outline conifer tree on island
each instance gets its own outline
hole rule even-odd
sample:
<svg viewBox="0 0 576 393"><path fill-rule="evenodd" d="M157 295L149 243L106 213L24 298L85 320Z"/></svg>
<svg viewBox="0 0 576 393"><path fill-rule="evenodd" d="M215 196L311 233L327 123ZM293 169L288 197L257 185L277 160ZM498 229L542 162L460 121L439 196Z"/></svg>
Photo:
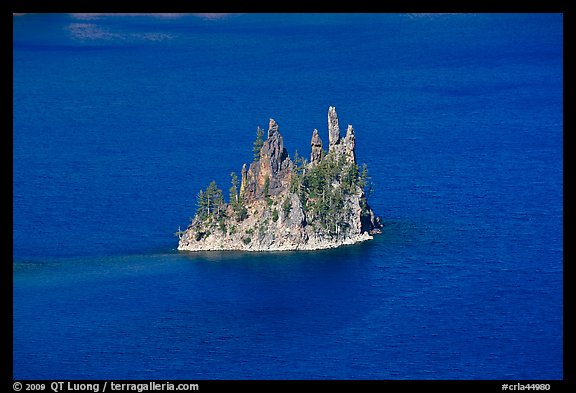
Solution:
<svg viewBox="0 0 576 393"><path fill-rule="evenodd" d="M255 161L259 161L260 157L260 152L263 145L263 131L258 125L257 130L257 135L256 139L253 143L253 160Z"/></svg>

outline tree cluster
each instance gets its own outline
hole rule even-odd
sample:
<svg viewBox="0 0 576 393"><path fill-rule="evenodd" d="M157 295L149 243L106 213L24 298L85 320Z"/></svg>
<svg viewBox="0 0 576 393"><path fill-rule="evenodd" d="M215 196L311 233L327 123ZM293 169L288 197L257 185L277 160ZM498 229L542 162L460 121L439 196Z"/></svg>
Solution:
<svg viewBox="0 0 576 393"><path fill-rule="evenodd" d="M238 178L235 172L230 173L231 178L231 182L232 186L229 190L229 199L232 210L237 221L241 221L247 218L248 213L242 198L239 194L238 189Z"/></svg>
<svg viewBox="0 0 576 393"><path fill-rule="evenodd" d="M255 140L253 143L253 161L256 161L255 162L260 160L260 152L263 145L264 140L263 139L264 132L258 125L257 130L257 135Z"/></svg>
<svg viewBox="0 0 576 393"><path fill-rule="evenodd" d="M196 214L199 218L203 219L210 215L214 215L219 216L224 210L225 205L223 197L222 190L218 188L216 182L212 181L205 190L200 190L197 196L197 209Z"/></svg>
<svg viewBox="0 0 576 393"><path fill-rule="evenodd" d="M304 211L306 223L331 236L337 236L349 227L349 217L351 212L346 209L347 203L352 197L358 197L364 215L369 211L365 196L370 194L372 188L366 164L360 169L355 162L350 162L346 156L334 156L323 151L320 160L310 163L296 151L293 162L293 170L289 192L277 207L269 194L270 178L265 178L264 191L267 206L271 209L271 218L273 222L278 221L280 211L286 217L290 214L291 208L290 194L297 194ZM213 180L205 190L200 190L197 197L196 221L200 228L219 229L226 234L226 218L233 217L238 223L249 216L243 197L239 192L239 180L237 174L232 171L228 204L224 200L222 192ZM259 160L262 145L263 130L258 127L256 139L253 144L253 156L255 161ZM203 236L206 234L198 232Z"/></svg>
<svg viewBox="0 0 576 393"><path fill-rule="evenodd" d="M365 163L361 172L355 163L348 162L344 156L337 159L330 155L325 154L323 159L314 165L309 164L306 160L296 154L291 186L291 192L296 193L300 199L306 215L308 223L325 230L329 233L338 235L348 225L344 215L348 212L344 211L346 199L353 195L358 195L368 183L368 173Z"/></svg>
<svg viewBox="0 0 576 393"><path fill-rule="evenodd" d="M200 190L197 196L197 204L196 217L201 221L211 218L217 221L223 230L223 222L230 210L237 221L241 221L247 218L248 213L243 201L238 192L239 182L238 176L233 171L231 174L231 186L229 190L229 203L225 203L222 190L218 188L216 182L212 181L205 190Z"/></svg>

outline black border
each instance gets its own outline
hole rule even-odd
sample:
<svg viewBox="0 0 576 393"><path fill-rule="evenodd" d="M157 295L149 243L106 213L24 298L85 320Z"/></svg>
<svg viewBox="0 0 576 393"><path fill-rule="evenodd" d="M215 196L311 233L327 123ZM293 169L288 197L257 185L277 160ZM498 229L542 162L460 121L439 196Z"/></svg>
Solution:
<svg viewBox="0 0 576 393"><path fill-rule="evenodd" d="M299 2L291 1L246 1L242 2L230 0L210 1L167 1L143 0L136 2L123 2L108 0L90 2L86 1L55 0L51 1L41 0L12 0L10 4L13 12L51 12L55 13L64 12L125 12L129 13L138 12L144 13L153 12L180 12L211 13L215 12L236 13L256 12L265 13L271 12L278 13L297 13L301 12L312 13L327 13L334 12L338 13L385 12L389 13L398 12L438 13L449 12L483 12L496 13L500 12L531 13L557 13L566 12L572 0L523 1L505 0L471 0L467 1L445 0L415 0L376 2L372 0Z"/></svg>
<svg viewBox="0 0 576 393"><path fill-rule="evenodd" d="M7 325L9 319L10 321L10 335L4 335L2 347L6 349L6 353L2 353L2 380L11 380L13 376L13 362L12 364L13 353L13 282L11 278L13 273L12 264L4 263L0 275L2 282L0 286L2 290L2 314L7 316L3 319ZM10 182L10 214L3 217L10 217L10 222L5 224L10 226L10 239L12 240L13 217L13 173L12 156L13 134L6 132L5 134L7 141L3 144L6 149L10 149L10 154L5 154L6 162L10 156L10 161L6 164L2 166L4 176L8 178ZM2 62L3 67L2 90L6 95L11 94L2 101L3 103L12 102L13 92L13 61L8 62L8 58L3 56L6 60ZM2 13L0 21L0 25L2 29L2 48L9 48L11 57L13 60L13 46L9 39L12 35L12 16L6 13ZM2 118L5 125L4 129L8 129L12 130L12 108L8 108L7 104L1 106L6 107ZM9 251L10 259L13 262L13 244L11 240L11 245L4 248ZM3 31L11 28L11 32Z"/></svg>
<svg viewBox="0 0 576 393"><path fill-rule="evenodd" d="M576 2L572 0L551 0L536 2L506 0L464 1L458 2L448 1L414 0L387 4L383 1L378 5L373 1L323 2L315 3L269 2L181 1L154 1L148 0L131 3L106 0L92 2L86 1L37 0L17 1L9 2L12 13L49 12L135 12L234 12L356 12L438 12L527 13L562 13L564 26L564 130L575 130L574 120L576 87L574 77L575 64L574 57L576 31L574 27ZM445 391L459 391L478 388L484 391L500 391L503 383L549 383L552 391L576 391L575 341L573 336L576 329L574 321L576 294L574 290L574 279L576 275L573 252L570 235L572 211L569 206L574 197L569 185L571 179L569 175L572 156L565 153L571 151L569 133L564 132L564 272L564 319L563 381L443 380L324 381L204 381L170 381L175 383L180 382L198 383L202 391L245 388L260 388L264 390L283 388L297 388L302 386L325 389L352 389L373 390L390 387L394 391L404 389L441 389ZM13 293L12 270L6 260L2 272L5 324L13 318ZM13 335L4 335L2 378L13 392ZM12 43L8 41L13 35L13 14L3 12L0 24L5 30L3 48L9 48L13 57ZM13 93L12 72L5 71L3 89L6 95ZM12 160L3 168L9 178L13 181ZM5 114L6 129L12 128L12 116ZM12 134L8 134L5 146L12 152ZM13 62L2 69L12 71ZM12 210L10 216L10 226L13 220ZM131 381L138 384L147 381ZM13 202L10 198L10 205L13 210ZM10 323L10 333L14 325Z"/></svg>
<svg viewBox="0 0 576 393"><path fill-rule="evenodd" d="M574 2L571 7L565 9L563 18L564 40L563 44L564 50L564 111L564 131L563 174L564 204L563 226L564 234L563 250L564 254L563 272L564 328L563 332L564 356L563 362L564 366L564 382L576 388L576 352L576 342L573 335L576 330L574 314L576 307L574 303L576 296L574 279L576 275L573 244L569 241L571 232L567 231L574 226L569 224L573 222L572 211L570 204L574 199L573 190L570 185L571 176L567 175L574 166L573 160L575 156L565 154L573 148L572 139L568 137L575 129L574 116L576 86L574 75L576 69L575 52L576 44L575 11ZM571 133L567 133L569 129Z"/></svg>

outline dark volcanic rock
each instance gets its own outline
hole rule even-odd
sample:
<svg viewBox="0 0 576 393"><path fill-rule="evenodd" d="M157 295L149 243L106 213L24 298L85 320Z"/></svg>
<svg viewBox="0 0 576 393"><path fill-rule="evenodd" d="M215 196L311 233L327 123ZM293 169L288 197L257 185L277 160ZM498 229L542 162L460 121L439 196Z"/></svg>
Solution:
<svg viewBox="0 0 576 393"><path fill-rule="evenodd" d="M283 250L310 250L331 248L372 239L373 234L380 233L381 223L368 204L355 156L355 133L352 126L348 125L345 136L341 138L336 109L330 106L328 113L329 151L325 153L318 130L314 129L311 140L310 164L300 163L297 168L289 158L277 123L270 118L267 138L262 144L257 159L248 166L243 164L241 175L240 199L219 205L217 210L207 214L198 213L185 232L179 235L179 250L235 250L258 251Z"/></svg>
<svg viewBox="0 0 576 393"><path fill-rule="evenodd" d="M283 139L280 133L277 123L272 119L270 119L268 137L264 142L260 151L260 159L251 164L245 176L243 174L241 187L245 200L249 202L269 196L277 195L286 190L290 183L292 168L292 164L287 152L283 145Z"/></svg>
<svg viewBox="0 0 576 393"><path fill-rule="evenodd" d="M338 118L336 112L335 107L330 106L328 112L328 120L329 142L329 151L332 151L333 146L339 143L340 139L340 131L338 122Z"/></svg>
<svg viewBox="0 0 576 393"><path fill-rule="evenodd" d="M314 163L318 163L322 158L323 153L322 148L322 141L318 134L318 130L314 129L311 141L311 155L310 162L314 164Z"/></svg>
<svg viewBox="0 0 576 393"><path fill-rule="evenodd" d="M353 125L348 125L346 136L344 139L344 141L343 145L345 146L344 150L344 154L345 154L348 161L351 162L356 162L355 151L355 139L354 130L352 126Z"/></svg>

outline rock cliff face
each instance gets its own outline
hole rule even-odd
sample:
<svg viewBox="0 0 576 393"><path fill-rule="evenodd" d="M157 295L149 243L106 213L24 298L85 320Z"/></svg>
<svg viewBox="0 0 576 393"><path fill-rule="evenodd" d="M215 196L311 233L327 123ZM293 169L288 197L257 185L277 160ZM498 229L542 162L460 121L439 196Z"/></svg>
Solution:
<svg viewBox="0 0 576 393"><path fill-rule="evenodd" d="M199 208L192 222L184 232L179 232L179 250L197 251L204 250L235 250L258 251L289 250L310 250L332 248L371 239L373 234L380 233L381 223L368 204L364 191L367 179L363 176L356 163L355 150L355 135L352 126L348 126L345 138L341 137L335 108L330 107L328 113L329 151L325 152L317 129L313 130L310 161L292 162L285 148L278 126L274 120L270 120L267 137L263 143L257 160L242 168L239 193L232 187L229 203L224 203L213 187L199 194Z"/></svg>
<svg viewBox="0 0 576 393"><path fill-rule="evenodd" d="M310 162L313 164L316 164L320 162L323 156L322 143L322 141L319 136L318 131L317 129L314 129L311 142L311 158Z"/></svg>
<svg viewBox="0 0 576 393"><path fill-rule="evenodd" d="M273 196L279 195L282 191L286 190L290 182L293 165L283 144L283 139L279 131L279 127L273 119L270 120L267 139L264 142L260 152L260 156L259 161L252 162L244 177L244 169L243 172L241 190L243 190L243 195L245 202L251 203L268 195Z"/></svg>

